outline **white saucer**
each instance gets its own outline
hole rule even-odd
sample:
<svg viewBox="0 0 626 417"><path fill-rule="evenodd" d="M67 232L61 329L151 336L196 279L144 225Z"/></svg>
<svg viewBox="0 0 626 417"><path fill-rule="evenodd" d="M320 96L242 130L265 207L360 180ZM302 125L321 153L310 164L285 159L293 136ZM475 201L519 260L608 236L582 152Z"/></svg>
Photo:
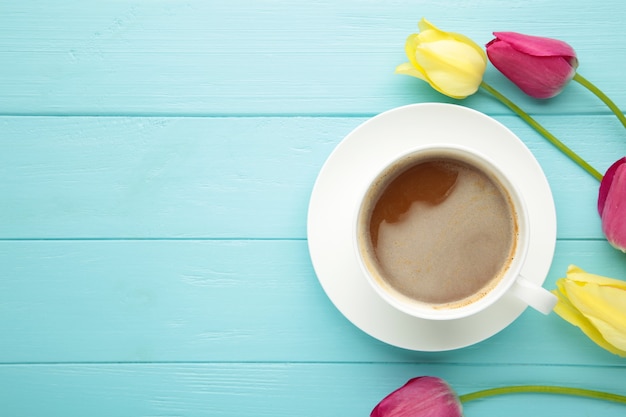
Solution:
<svg viewBox="0 0 626 417"><path fill-rule="evenodd" d="M528 148L507 128L487 115L462 106L439 103L423 103L396 108L369 119L344 138L331 154L322 168L313 189L309 206L307 232L310 255L318 278L327 295L344 316L360 329L383 342L407 349L422 351L440 351L456 349L477 343L494 335L512 323L527 307L515 297L506 295L487 309L471 317L448 321L432 321L413 317L391 307L379 297L361 273L352 244L351 229L359 192L379 162L402 151L427 143L447 142L475 148L501 164L501 169L510 177L526 200L529 215L531 235L529 253L521 274L541 286L544 282L552 261L556 240L556 214L551 190L540 166Z"/></svg>

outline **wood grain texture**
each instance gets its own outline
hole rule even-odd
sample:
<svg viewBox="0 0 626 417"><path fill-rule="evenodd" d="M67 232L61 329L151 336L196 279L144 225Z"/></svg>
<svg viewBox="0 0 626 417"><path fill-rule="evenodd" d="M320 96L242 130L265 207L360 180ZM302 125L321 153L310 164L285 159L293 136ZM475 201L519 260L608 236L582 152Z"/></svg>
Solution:
<svg viewBox="0 0 626 417"><path fill-rule="evenodd" d="M530 310L503 332L480 344L455 352L419 354L387 346L367 336L343 318L326 297L313 272L305 241L167 241L0 241L0 304L0 333L5 336L0 348L0 358L4 363L125 362L243 361L332 362L461 361L465 363L494 363L618 365L624 361L599 349L577 330L554 315L547 317ZM599 274L626 279L626 258L602 241L560 241L545 286L553 289L555 280L563 276L570 262Z"/></svg>
<svg viewBox="0 0 626 417"><path fill-rule="evenodd" d="M178 238L182 237L225 238L305 238L308 200L319 169L337 144L366 118L323 117L231 118L33 117L0 117L0 166L0 216L8 221L0 222L0 238ZM516 133L534 153L546 174L554 195L558 218L559 238L603 238L596 208L598 183L518 118L510 115L496 118ZM602 172L626 150L622 127L614 116L548 116L540 119Z"/></svg>
<svg viewBox="0 0 626 417"><path fill-rule="evenodd" d="M602 275L626 279L626 257L604 241L596 208L598 183L495 100L481 92L460 102L444 97L419 80L393 74L395 66L405 61L403 43L423 15L445 30L461 32L484 45L495 31L514 31L563 39L577 49L581 72L622 106L626 101L622 70L626 63L626 9L620 0L563 4L547 0L512 2L489 0L298 1L288 0L173 1L169 0L58 1L0 1L0 415L11 417L52 416L364 416L387 394L415 375L436 375L447 379L460 394L510 384L557 384L624 393L625 361L603 350L554 314L545 317L529 309L504 331L474 346L450 352L424 353L399 349L375 340L348 322L330 302L316 279L306 245L307 202L320 167L344 136L371 116L400 105L428 101L457 103L485 112L506 125L526 143L544 169L554 195L558 221L558 242L545 287L551 289L570 263ZM548 102L527 98L490 65L484 78L518 103L601 172L626 153L625 130L601 102L575 82ZM525 394L466 404L466 415L501 416L555 415L623 417L624 407L595 401Z"/></svg>
<svg viewBox="0 0 626 417"><path fill-rule="evenodd" d="M541 382L545 384L587 387L586 381L596 381L597 388L624 394L622 367L607 368L562 366L554 367L497 365L493 366L449 365L434 363L365 364L359 363L338 364L242 363L212 363L208 364L105 364L55 365L15 365L0 367L0 379L12 381L0 393L3 410L14 417L29 417L46 410L47 415L134 416L231 416L235 417L258 416L366 416L380 399L415 375L435 375L446 379L461 394L498 386ZM557 412L573 416L597 415L610 416L623 416L623 405L574 398L527 394L493 398L465 404L466 415L503 415L521 417ZM37 404L29 399L37 397Z"/></svg>
<svg viewBox="0 0 626 417"><path fill-rule="evenodd" d="M180 115L269 114L374 114L389 108L418 101L448 101L420 81L393 74L395 66L405 61L403 45L407 35L417 30L416 23L423 15L446 30L464 33L482 45L490 40L494 31L511 31L563 38L577 50L581 63L581 73L599 84L619 103L626 103L626 90L619 69L625 65L626 48L623 41L626 12L620 0L577 2L565 8L549 0L536 0L515 3L495 1L355 1L235 0L227 2L196 0L186 2L126 0L98 4L69 0L55 2L54 8L42 0L33 0L0 4L0 63L0 97L0 114ZM573 85L550 105L523 97L508 81L490 67L486 79L516 97L520 104L534 113L606 113L605 107L579 86ZM482 111L506 113L502 106L482 93L467 100L469 105Z"/></svg>

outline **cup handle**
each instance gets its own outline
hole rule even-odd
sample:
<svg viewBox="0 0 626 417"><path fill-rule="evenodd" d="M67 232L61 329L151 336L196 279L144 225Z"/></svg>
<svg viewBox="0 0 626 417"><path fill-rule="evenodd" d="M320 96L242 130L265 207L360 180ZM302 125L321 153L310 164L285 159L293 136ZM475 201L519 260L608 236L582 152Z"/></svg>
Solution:
<svg viewBox="0 0 626 417"><path fill-rule="evenodd" d="M512 294L536 310L547 315L553 310L557 302L557 297L549 291L542 287L530 281L521 275L519 275L511 288Z"/></svg>

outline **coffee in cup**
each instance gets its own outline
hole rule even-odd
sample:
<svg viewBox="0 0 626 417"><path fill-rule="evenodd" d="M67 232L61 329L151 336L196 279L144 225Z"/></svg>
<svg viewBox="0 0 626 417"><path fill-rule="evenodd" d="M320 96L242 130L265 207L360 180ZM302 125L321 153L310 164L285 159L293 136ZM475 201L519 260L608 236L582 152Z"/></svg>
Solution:
<svg viewBox="0 0 626 417"><path fill-rule="evenodd" d="M528 248L528 224L524 203L516 189L492 162L475 152L458 146L434 146L419 149L403 154L384 167L369 184L360 201L357 215L355 237L359 260L367 278L381 296L399 309L420 317L434 319L446 319L462 317L480 311L500 297L517 281L523 282L526 288L529 282L519 276ZM532 294L527 302L546 312L552 309L554 296L540 287L530 285Z"/></svg>

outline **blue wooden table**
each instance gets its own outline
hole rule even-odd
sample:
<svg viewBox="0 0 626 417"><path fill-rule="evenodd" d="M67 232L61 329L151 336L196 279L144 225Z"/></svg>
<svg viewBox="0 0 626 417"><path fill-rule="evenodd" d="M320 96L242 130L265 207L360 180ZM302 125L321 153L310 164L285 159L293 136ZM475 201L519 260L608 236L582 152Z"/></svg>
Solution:
<svg viewBox="0 0 626 417"><path fill-rule="evenodd" d="M458 102L439 94L421 81L394 74L395 66L405 61L404 42L423 15L443 29L460 32L485 45L493 31L512 31L564 39L577 50L581 71L621 106L626 106L626 8L621 0L563 3L548 1L341 1L165 0L65 1L7 0L0 3L0 416L366 416L379 400L413 376L434 375L447 379L460 394L485 388L522 384L557 384L626 394L626 361L603 350L553 313L547 317L528 309L510 327L477 345L445 352L417 352L386 345L352 325L329 300L316 278L307 248L306 210L316 177L331 152L350 131L369 118L391 108L417 102L453 102L484 112L506 125L522 139L542 165L554 195L558 221L556 253L544 287L552 288L571 263L598 274L626 280L626 255L610 247L603 237L596 209L598 183L493 98L482 92ZM484 79L512 98L601 172L626 152L626 131L603 104L578 84L570 84L561 95L548 101L530 100L490 65ZM624 407L592 400L521 394L466 404L466 416L624 416Z"/></svg>

